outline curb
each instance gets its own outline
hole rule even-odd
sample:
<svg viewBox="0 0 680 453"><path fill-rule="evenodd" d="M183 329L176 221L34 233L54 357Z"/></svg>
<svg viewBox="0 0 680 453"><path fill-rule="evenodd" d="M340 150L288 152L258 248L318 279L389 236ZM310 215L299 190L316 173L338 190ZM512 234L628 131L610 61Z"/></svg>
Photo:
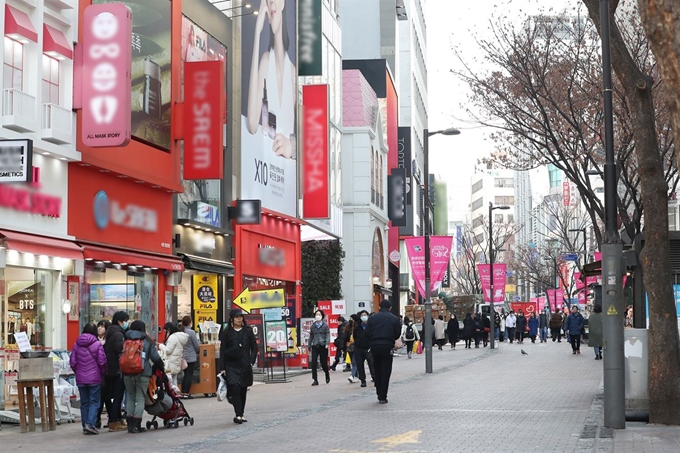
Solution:
<svg viewBox="0 0 680 453"><path fill-rule="evenodd" d="M603 453L614 452L613 436L614 437L613 429L602 426L604 410L604 380L602 380L599 385L590 408L582 431L578 441L575 453L594 453L592 452Z"/></svg>

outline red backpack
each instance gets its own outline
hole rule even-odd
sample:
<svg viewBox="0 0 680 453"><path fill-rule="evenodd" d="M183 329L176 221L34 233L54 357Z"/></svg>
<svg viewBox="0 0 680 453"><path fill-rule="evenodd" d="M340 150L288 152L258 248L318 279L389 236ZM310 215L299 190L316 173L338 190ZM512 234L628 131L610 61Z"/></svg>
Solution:
<svg viewBox="0 0 680 453"><path fill-rule="evenodd" d="M119 361L121 372L127 375L134 375L142 373L144 369L144 365L142 357L143 349L143 339L127 339L124 341L122 354Z"/></svg>

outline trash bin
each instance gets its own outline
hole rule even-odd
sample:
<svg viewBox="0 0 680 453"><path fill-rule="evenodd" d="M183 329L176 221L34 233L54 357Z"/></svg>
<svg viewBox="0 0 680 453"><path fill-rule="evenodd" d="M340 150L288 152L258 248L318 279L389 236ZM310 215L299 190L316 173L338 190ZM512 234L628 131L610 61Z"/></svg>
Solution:
<svg viewBox="0 0 680 453"><path fill-rule="evenodd" d="M626 410L647 410L649 407L649 366L648 343L648 333L647 329L624 329L624 336L625 378L625 388Z"/></svg>

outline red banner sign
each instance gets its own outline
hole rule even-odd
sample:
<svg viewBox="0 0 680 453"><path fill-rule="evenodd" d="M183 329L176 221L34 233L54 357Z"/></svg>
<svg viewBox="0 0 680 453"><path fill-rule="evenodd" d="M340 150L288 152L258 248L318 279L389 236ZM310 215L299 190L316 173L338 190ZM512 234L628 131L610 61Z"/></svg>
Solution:
<svg viewBox="0 0 680 453"><path fill-rule="evenodd" d="M505 298L506 272L506 264L502 263L494 263L493 268L493 284L494 288L493 303L500 303L504 302ZM486 264L478 264L478 270L480 274L485 303L489 303L491 299L490 294L491 290L490 286L491 282L490 277L490 265Z"/></svg>
<svg viewBox="0 0 680 453"><path fill-rule="evenodd" d="M330 218L329 176L328 113L328 85L305 85L303 91L303 217L309 219Z"/></svg>
<svg viewBox="0 0 680 453"><path fill-rule="evenodd" d="M123 3L106 3L87 6L85 10L83 28L82 81L83 118L81 131L83 143L91 147L118 147L127 145L131 137L131 71L132 49L132 10Z"/></svg>
<svg viewBox="0 0 680 453"><path fill-rule="evenodd" d="M226 109L224 67L222 61L201 61L199 62L186 62L184 68L185 97L184 104L184 168L183 175L185 180L218 179L223 178L223 127L226 117Z"/></svg>

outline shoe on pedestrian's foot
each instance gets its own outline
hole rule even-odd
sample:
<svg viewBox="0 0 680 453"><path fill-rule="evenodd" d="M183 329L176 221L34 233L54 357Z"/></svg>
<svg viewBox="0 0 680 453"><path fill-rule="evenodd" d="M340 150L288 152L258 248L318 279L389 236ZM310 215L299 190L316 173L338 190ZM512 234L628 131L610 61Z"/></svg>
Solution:
<svg viewBox="0 0 680 453"><path fill-rule="evenodd" d="M573 355L576 355L576 351L574 349L572 352Z"/></svg>
<svg viewBox="0 0 680 453"><path fill-rule="evenodd" d="M361 383L361 387L367 387L367 385L366 381L362 381Z"/></svg>
<svg viewBox="0 0 680 453"><path fill-rule="evenodd" d="M580 354L580 349L579 349L575 352L578 354Z"/></svg>
<svg viewBox="0 0 680 453"><path fill-rule="evenodd" d="M313 383L310 385L314 386L318 386L319 384L317 380L313 380Z"/></svg>
<svg viewBox="0 0 680 453"><path fill-rule="evenodd" d="M115 422L110 422L108 428L109 432L113 432L126 431L127 429L127 425L124 425L118 421L113 421Z"/></svg>
<svg viewBox="0 0 680 453"><path fill-rule="evenodd" d="M388 402L388 400L386 399L382 400L377 401L380 403L378 404L387 404Z"/></svg>
<svg viewBox="0 0 680 453"><path fill-rule="evenodd" d="M334 364L330 366L330 370L334 372L336 371L336 364Z"/></svg>

